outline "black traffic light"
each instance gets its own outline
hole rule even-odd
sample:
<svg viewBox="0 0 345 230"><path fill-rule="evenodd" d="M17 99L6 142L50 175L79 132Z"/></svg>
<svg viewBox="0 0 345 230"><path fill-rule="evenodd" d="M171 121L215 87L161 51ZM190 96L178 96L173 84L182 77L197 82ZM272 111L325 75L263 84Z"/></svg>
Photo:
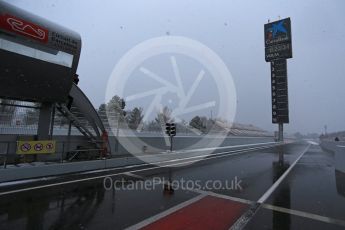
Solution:
<svg viewBox="0 0 345 230"><path fill-rule="evenodd" d="M166 134L170 136L176 136L176 127L175 123L166 123Z"/></svg>
<svg viewBox="0 0 345 230"><path fill-rule="evenodd" d="M172 136L176 136L176 127L174 123L171 123L170 134Z"/></svg>
<svg viewBox="0 0 345 230"><path fill-rule="evenodd" d="M170 136L171 128L171 123L166 123L166 134Z"/></svg>
<svg viewBox="0 0 345 230"><path fill-rule="evenodd" d="M172 153L173 149L173 137L176 136L176 127L175 123L166 123L166 134L169 135L170 139L170 150Z"/></svg>
<svg viewBox="0 0 345 230"><path fill-rule="evenodd" d="M121 102L121 109L124 109L126 105L124 98L123 100L122 98L120 104Z"/></svg>

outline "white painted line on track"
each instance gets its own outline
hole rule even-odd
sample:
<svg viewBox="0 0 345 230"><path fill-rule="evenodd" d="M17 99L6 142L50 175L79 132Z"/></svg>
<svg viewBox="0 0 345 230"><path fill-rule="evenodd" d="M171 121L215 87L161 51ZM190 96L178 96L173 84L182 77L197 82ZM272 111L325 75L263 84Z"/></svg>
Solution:
<svg viewBox="0 0 345 230"><path fill-rule="evenodd" d="M312 141L307 141L309 144L314 145L319 145L319 143Z"/></svg>
<svg viewBox="0 0 345 230"><path fill-rule="evenodd" d="M189 157L180 158L176 159L169 160L162 162L153 162L151 163L158 164L159 164L167 162L174 162L179 161L192 159L201 158L210 157L206 159L210 159L217 158L216 156L227 154L229 155L228 153L235 153L230 155L236 155L236 153L239 153L249 151L258 150L263 148L267 148L267 146L261 146L259 147L255 147L243 149L229 151L217 153L201 155ZM277 145L273 145L269 147L272 147Z"/></svg>
<svg viewBox="0 0 345 230"><path fill-rule="evenodd" d="M169 209L147 219L134 225L127 228L125 229L128 230L135 230L140 229L158 220L171 214L172 213L177 211L198 201L207 196L206 194L201 194L191 199L181 203Z"/></svg>
<svg viewBox="0 0 345 230"><path fill-rule="evenodd" d="M236 197L225 195L217 193L210 191L206 191L197 189L193 189L189 191L195 192L200 194L204 194L210 196L216 197L229 200L246 204L252 204L256 202L252 201Z"/></svg>
<svg viewBox="0 0 345 230"><path fill-rule="evenodd" d="M306 218L315 220L327 223L340 225L341 226L345 227L345 221L343 220L336 219L319 215L302 211L294 210L276 206L268 204L262 204L262 207L268 209L275 211L286 213L288 214Z"/></svg>
<svg viewBox="0 0 345 230"><path fill-rule="evenodd" d="M214 147L202 148L196 149L184 150L180 151L172 152L173 154L177 154L193 152L208 151L213 150L224 149L228 149L241 147L245 147L261 145L268 144L277 144L277 142L264 142L260 143L256 143L248 144L238 145L224 146ZM163 152L161 153L165 154L168 152Z"/></svg>
<svg viewBox="0 0 345 230"><path fill-rule="evenodd" d="M300 155L293 163L283 174L261 197L258 201L258 203L262 203L266 201L267 199L275 190L281 183L286 177L294 167L297 163L303 156L307 151L309 148L311 144L309 144Z"/></svg>
<svg viewBox="0 0 345 230"><path fill-rule="evenodd" d="M127 172L122 174L124 175L135 178L142 180L146 178L144 177L130 172Z"/></svg>
<svg viewBox="0 0 345 230"><path fill-rule="evenodd" d="M261 207L275 211L285 213L296 216L310 219L326 223L334 224L339 225L345 227L345 221L329 217L319 215L303 211L295 210L281 207L268 204L262 204ZM256 203L253 201L235 197L230 196L216 193L210 191L196 190L189 190L200 194L203 194L216 197L230 200L234 201L251 205Z"/></svg>
<svg viewBox="0 0 345 230"><path fill-rule="evenodd" d="M196 193L200 194L204 194L204 195L216 197L229 200L247 204L252 204L256 202L252 201L241 198L221 194L210 191L206 191L201 189L191 189L186 187L182 189L185 190ZM154 182L154 180L153 178L148 178L132 173L126 173L124 174L135 178L139 178L143 180L149 180L153 182ZM169 185L169 183L168 181L164 181L164 183L163 182L159 182L158 184L163 184ZM158 182L156 180L155 183L157 183Z"/></svg>
<svg viewBox="0 0 345 230"><path fill-rule="evenodd" d="M29 179L13 181L4 182L0 183L0 188L3 187L9 186L20 185L33 182L39 182L46 181L44 182L54 179L58 178L55 176L48 176L50 177L45 177L34 179Z"/></svg>

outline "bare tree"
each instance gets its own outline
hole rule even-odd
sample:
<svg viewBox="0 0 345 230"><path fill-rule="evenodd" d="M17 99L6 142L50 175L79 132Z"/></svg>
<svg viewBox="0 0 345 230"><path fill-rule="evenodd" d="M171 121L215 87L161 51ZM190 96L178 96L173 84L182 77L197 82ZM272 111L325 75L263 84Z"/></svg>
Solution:
<svg viewBox="0 0 345 230"><path fill-rule="evenodd" d="M174 120L171 117L171 115L172 111L166 106L165 106L162 111L158 113L155 119L155 122L159 124L164 124L168 122L172 122Z"/></svg>

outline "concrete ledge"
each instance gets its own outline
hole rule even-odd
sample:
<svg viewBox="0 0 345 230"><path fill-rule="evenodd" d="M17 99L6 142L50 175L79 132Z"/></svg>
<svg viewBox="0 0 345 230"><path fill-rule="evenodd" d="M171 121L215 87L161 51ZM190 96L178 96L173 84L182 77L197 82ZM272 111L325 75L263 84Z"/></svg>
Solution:
<svg viewBox="0 0 345 230"><path fill-rule="evenodd" d="M36 178L62 175L72 173L76 173L95 170L99 170L109 168L113 168L130 165L139 164L144 163L137 158L131 157L127 157L125 158L112 159L104 160L100 160L90 161L55 164L37 166L14 168L0 169L0 183L3 182L14 181L19 180Z"/></svg>
<svg viewBox="0 0 345 230"><path fill-rule="evenodd" d="M88 171L107 169L132 165L143 164L146 162L153 163L167 160L171 160L175 158L175 155L172 155L161 153L154 154L142 155L139 157L123 157L104 160L98 160L77 162L63 163L59 163L46 165L42 165L23 167L14 168L0 169L0 183L3 182L13 181L26 179L30 179L43 177L56 176L73 173L78 173ZM263 145L262 144L251 141L246 140L240 144L253 144L253 146L251 147ZM196 153L201 151L185 151L190 156L200 155ZM224 148L234 150L241 148L238 146L231 146L232 143L228 143L230 147L226 147ZM219 150L224 151L225 149Z"/></svg>

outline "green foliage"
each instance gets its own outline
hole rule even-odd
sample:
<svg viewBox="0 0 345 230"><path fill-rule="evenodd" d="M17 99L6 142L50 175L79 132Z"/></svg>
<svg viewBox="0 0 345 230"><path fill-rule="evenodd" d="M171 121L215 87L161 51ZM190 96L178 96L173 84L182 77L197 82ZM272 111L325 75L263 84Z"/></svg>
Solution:
<svg viewBox="0 0 345 230"><path fill-rule="evenodd" d="M128 124L129 128L134 129L138 129L139 126L142 121L143 117L143 109L141 108L136 107L131 111L130 112L128 116Z"/></svg>
<svg viewBox="0 0 345 230"><path fill-rule="evenodd" d="M98 111L103 121L104 120L108 120L110 126L117 126L117 122L119 124L126 122L126 111L124 110L125 104L125 100L117 95L115 95L107 104L103 104L99 107Z"/></svg>
<svg viewBox="0 0 345 230"><path fill-rule="evenodd" d="M208 123L208 121L206 117L203 117L195 116L190 122L189 124L190 126L203 132L206 132L207 131L207 127L206 126Z"/></svg>

